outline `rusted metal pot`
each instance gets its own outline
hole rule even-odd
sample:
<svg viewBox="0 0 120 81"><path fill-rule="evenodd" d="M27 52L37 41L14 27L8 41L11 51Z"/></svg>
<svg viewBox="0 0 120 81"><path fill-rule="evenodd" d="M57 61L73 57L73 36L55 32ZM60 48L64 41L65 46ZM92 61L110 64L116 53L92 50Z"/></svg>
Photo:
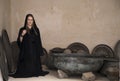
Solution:
<svg viewBox="0 0 120 81"><path fill-rule="evenodd" d="M94 71L98 71L101 67L103 64L103 59L101 58L96 58L95 56L95 58L92 56L88 54L83 54L77 53L79 54L75 53L77 54L65 54L63 53L59 54L56 53L52 54L54 58L54 66L60 70L61 70L68 74L69 75L76 74L80 74L85 72Z"/></svg>

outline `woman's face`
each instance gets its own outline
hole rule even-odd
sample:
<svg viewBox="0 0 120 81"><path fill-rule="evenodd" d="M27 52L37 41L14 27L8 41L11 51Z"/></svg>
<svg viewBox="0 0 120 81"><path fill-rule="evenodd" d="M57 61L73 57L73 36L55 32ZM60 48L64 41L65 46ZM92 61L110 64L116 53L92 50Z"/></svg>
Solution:
<svg viewBox="0 0 120 81"><path fill-rule="evenodd" d="M33 19L30 15L27 20L27 26L32 26L33 24Z"/></svg>

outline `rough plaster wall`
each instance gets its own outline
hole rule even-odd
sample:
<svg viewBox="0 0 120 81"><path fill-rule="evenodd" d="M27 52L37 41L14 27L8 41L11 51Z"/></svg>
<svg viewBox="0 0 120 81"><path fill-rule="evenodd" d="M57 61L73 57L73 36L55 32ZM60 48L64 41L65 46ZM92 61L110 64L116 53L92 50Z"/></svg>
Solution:
<svg viewBox="0 0 120 81"><path fill-rule="evenodd" d="M1 31L3 27L3 17L4 13L3 15L4 8L3 4L4 2L4 0L0 0L0 34L1 36Z"/></svg>
<svg viewBox="0 0 120 81"><path fill-rule="evenodd" d="M10 0L0 0L0 33L1 35L1 30L4 29L5 29L9 32L8 33L10 37L11 35L10 36L11 32L10 19L11 15L10 12Z"/></svg>
<svg viewBox="0 0 120 81"><path fill-rule="evenodd" d="M75 42L81 42L88 46L88 47L91 51L97 44L107 44L113 48L115 44L120 38L120 0L11 0L11 25L12 29L11 34L11 41L16 40L19 28L22 26L23 26L24 20L26 14L31 13L34 15L36 22L41 32L41 34L43 45L48 50L54 47L67 47L70 43Z"/></svg>

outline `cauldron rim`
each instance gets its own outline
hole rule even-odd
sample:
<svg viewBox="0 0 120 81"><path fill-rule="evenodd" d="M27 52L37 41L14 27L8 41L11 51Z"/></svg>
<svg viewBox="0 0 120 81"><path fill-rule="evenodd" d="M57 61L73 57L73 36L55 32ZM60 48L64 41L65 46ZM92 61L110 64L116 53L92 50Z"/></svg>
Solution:
<svg viewBox="0 0 120 81"><path fill-rule="evenodd" d="M107 61L119 61L115 58L111 58L111 57L108 58L104 57L94 56L89 54L89 56L87 53L87 57L85 53L85 55L80 53L76 53L72 54L74 53L70 54L60 53L52 53L51 56L56 57L74 57L79 58L77 57L82 58L88 58L95 59L99 59Z"/></svg>

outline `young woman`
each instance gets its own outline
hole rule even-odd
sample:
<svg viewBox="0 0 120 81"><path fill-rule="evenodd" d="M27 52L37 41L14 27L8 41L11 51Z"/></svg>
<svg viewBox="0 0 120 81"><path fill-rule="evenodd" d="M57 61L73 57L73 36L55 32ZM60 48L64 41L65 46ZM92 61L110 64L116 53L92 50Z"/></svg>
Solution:
<svg viewBox="0 0 120 81"><path fill-rule="evenodd" d="M43 54L43 50L41 41L40 32L35 22L34 18L32 14L27 14L26 17L24 25L24 27L20 28L17 40L18 45L20 49L20 53L19 58L17 69L15 74L12 75L12 76L17 78L18 76L18 78L23 77L32 77L43 76L49 73L48 71L43 71L42 69L40 56L44 55Z"/></svg>

